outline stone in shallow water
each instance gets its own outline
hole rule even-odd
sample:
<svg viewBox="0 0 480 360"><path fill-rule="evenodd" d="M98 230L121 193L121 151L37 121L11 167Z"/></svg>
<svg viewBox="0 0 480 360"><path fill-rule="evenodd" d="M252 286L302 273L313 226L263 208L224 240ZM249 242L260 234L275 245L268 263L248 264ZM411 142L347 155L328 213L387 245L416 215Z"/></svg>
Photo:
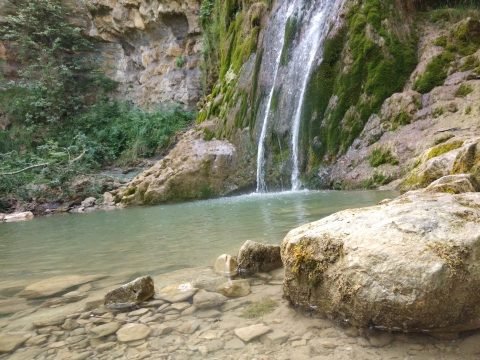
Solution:
<svg viewBox="0 0 480 360"><path fill-rule="evenodd" d="M29 285L18 295L29 299L33 299L38 298L49 297L54 295L63 293L71 289L79 286L83 284L91 282L102 278L102 276L90 275L91 276L71 275L65 276L58 276L47 279Z"/></svg>
<svg viewBox="0 0 480 360"><path fill-rule="evenodd" d="M118 288L111 291L105 295L104 304L109 308L126 308L140 303L144 301L148 300L154 296L154 284L153 279L149 276L145 276L136 279Z"/></svg>
<svg viewBox="0 0 480 360"><path fill-rule="evenodd" d="M61 325L65 322L67 314L58 314L53 316L43 317L33 321L33 325L36 327L47 327Z"/></svg>
<svg viewBox="0 0 480 360"><path fill-rule="evenodd" d="M209 309L221 306L227 299L226 297L220 294L206 291L204 290L199 290L195 295L193 299L193 304L196 308L201 310L204 309Z"/></svg>
<svg viewBox="0 0 480 360"><path fill-rule="evenodd" d="M221 254L216 260L214 266L214 271L219 274L225 276L229 277L237 275L237 272L238 264L235 258L230 255L226 254Z"/></svg>
<svg viewBox="0 0 480 360"><path fill-rule="evenodd" d="M117 337L120 342L129 342L146 339L150 334L151 328L143 324L136 324L130 323L121 327L117 332Z"/></svg>
<svg viewBox="0 0 480 360"><path fill-rule="evenodd" d="M227 297L232 298L241 297L249 295L251 291L250 285L247 280L232 280L226 282L216 289L218 292Z"/></svg>
<svg viewBox="0 0 480 360"><path fill-rule="evenodd" d="M22 345L30 336L30 334L24 333L4 333L0 334L0 354L4 353L8 353L13 351Z"/></svg>
<svg viewBox="0 0 480 360"><path fill-rule="evenodd" d="M275 245L267 245L247 240L242 246L239 251L238 258L237 256L239 274L244 275L252 275L259 272L267 272L282 267L282 262L280 254L280 247Z"/></svg>
<svg viewBox="0 0 480 360"><path fill-rule="evenodd" d="M407 193L385 204L361 209L345 210L318 221L292 230L285 238L282 245L282 256L285 266L284 294L292 303L307 307L317 307L319 311L339 320L348 320L352 325L364 327L372 326L379 329L411 331L425 330L451 332L480 328L480 270L477 253L480 246L480 193L451 194L417 191Z"/></svg>
<svg viewBox="0 0 480 360"><path fill-rule="evenodd" d="M186 284L173 285L165 287L158 291L156 298L166 301L170 303L184 302L192 298L198 289L193 287L190 283L184 283Z"/></svg>
<svg viewBox="0 0 480 360"><path fill-rule="evenodd" d="M121 324L117 322L110 322L112 323L108 323L94 327L89 330L90 336L93 338L99 338L107 336L115 333L120 328Z"/></svg>
<svg viewBox="0 0 480 360"><path fill-rule="evenodd" d="M257 324L253 325L241 328L238 328L234 330L235 335L243 341L245 342L249 342L254 339L259 337L271 331L271 328L263 324Z"/></svg>

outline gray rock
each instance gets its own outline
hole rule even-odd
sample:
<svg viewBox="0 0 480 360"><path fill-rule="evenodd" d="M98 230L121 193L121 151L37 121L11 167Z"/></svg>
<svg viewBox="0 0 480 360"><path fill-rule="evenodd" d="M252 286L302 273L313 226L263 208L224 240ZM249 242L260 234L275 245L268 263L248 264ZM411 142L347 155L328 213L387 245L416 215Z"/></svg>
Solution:
<svg viewBox="0 0 480 360"><path fill-rule="evenodd" d="M218 307L222 305L227 299L226 297L220 294L206 291L204 290L199 290L195 295L193 299L193 304L196 308L201 310L204 309L209 309Z"/></svg>
<svg viewBox="0 0 480 360"><path fill-rule="evenodd" d="M271 328L263 324L257 324L253 325L241 328L238 328L234 330L235 335L243 341L245 342L249 342L271 331Z"/></svg>
<svg viewBox="0 0 480 360"><path fill-rule="evenodd" d="M173 285L162 288L156 295L156 298L169 302L169 303L184 302L192 298L195 293L196 293L198 289L193 287L188 283L185 284Z"/></svg>
<svg viewBox="0 0 480 360"><path fill-rule="evenodd" d="M30 336L30 334L24 333L2 333L4 334L0 334L0 354L4 353L8 353L14 351L24 343L25 343Z"/></svg>
<svg viewBox="0 0 480 360"><path fill-rule="evenodd" d="M108 323L94 327L89 330L90 336L93 338L99 338L107 336L116 333L119 328L120 328L121 324L117 322L110 322L112 323Z"/></svg>
<svg viewBox="0 0 480 360"><path fill-rule="evenodd" d="M39 281L27 286L19 295L28 299L31 299L47 297L59 294L66 292L70 289L77 287L83 284L91 282L102 278L102 276L90 275L86 276L80 275L66 275L64 276L58 276Z"/></svg>
<svg viewBox="0 0 480 360"><path fill-rule="evenodd" d="M3 221L6 222L19 222L32 220L34 217L33 213L29 211L25 212L23 212L3 215Z"/></svg>
<svg viewBox="0 0 480 360"><path fill-rule="evenodd" d="M457 175L451 175L445 176L431 183L426 189L426 191L433 192L444 192L452 194L457 194L469 192L476 192L480 189L474 177L470 174L459 174Z"/></svg>
<svg viewBox="0 0 480 360"><path fill-rule="evenodd" d="M111 291L105 295L104 302L105 305L110 308L116 308L126 306L132 306L148 300L154 296L154 284L153 280L150 276L146 276L135 279L131 282Z"/></svg>
<svg viewBox="0 0 480 360"><path fill-rule="evenodd" d="M408 193L386 204L367 208L342 211L319 221L291 230L282 243L282 256L285 266L284 294L294 304L313 309L341 321L346 320L356 326L391 330L414 331L458 331L478 328L480 323L480 270L476 254L480 244L480 193L468 193L456 195L418 191Z"/></svg>
<svg viewBox="0 0 480 360"><path fill-rule="evenodd" d="M130 342L139 340L143 340L149 336L151 332L151 328L146 325L142 324L136 324L130 323L123 326L117 331L117 335L118 341L123 342Z"/></svg>
<svg viewBox="0 0 480 360"><path fill-rule="evenodd" d="M66 318L66 314L58 314L58 315L37 319L33 321L33 325L36 327L48 327L52 326L61 325L65 322ZM48 331L51 332L51 330Z"/></svg>
<svg viewBox="0 0 480 360"><path fill-rule="evenodd" d="M282 263L280 253L280 246L263 244L247 240L242 246L239 251L238 258L237 256L239 274L244 275L252 275L259 272L267 272L282 267Z"/></svg>

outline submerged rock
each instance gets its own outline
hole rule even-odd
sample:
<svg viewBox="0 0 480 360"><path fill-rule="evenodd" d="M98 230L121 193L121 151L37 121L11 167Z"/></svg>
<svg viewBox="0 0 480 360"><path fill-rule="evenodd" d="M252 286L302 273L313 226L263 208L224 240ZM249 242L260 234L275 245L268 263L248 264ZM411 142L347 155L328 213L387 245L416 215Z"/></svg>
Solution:
<svg viewBox="0 0 480 360"><path fill-rule="evenodd" d="M92 275L82 276L84 275L67 275L63 276L58 276L39 281L27 286L19 295L28 299L42 298L64 293L71 289L75 288L79 286L102 278L102 276Z"/></svg>
<svg viewBox="0 0 480 360"><path fill-rule="evenodd" d="M282 256L285 266L284 294L294 304L316 310L320 313L356 326L405 331L461 331L480 327L480 269L477 258L480 247L480 193L469 193L457 195L419 191L408 193L386 204L367 208L342 211L319 221L291 230L282 243Z"/></svg>
<svg viewBox="0 0 480 360"><path fill-rule="evenodd" d="M226 297L220 294L206 291L204 290L199 290L193 298L193 304L196 308L201 310L214 308L223 305L227 299Z"/></svg>
<svg viewBox="0 0 480 360"><path fill-rule="evenodd" d="M252 275L258 272L267 272L282 267L282 262L280 254L280 246L263 244L248 240L242 245L239 251L238 258L238 269L240 274L245 275Z"/></svg>
<svg viewBox="0 0 480 360"><path fill-rule="evenodd" d="M156 294L156 298L172 303L184 302L191 299L198 290L198 289L194 287L189 283L185 283L183 284L175 285L171 285L163 288Z"/></svg>
<svg viewBox="0 0 480 360"><path fill-rule="evenodd" d="M118 330L116 334L119 342L130 342L139 340L143 340L149 336L151 332L151 328L146 325L142 324L129 323L123 326Z"/></svg>
<svg viewBox="0 0 480 360"><path fill-rule="evenodd" d="M148 300L154 296L154 284L153 280L150 276L146 276L135 279L131 282L111 291L105 295L104 302L105 305L110 308L128 307L142 302Z"/></svg>
<svg viewBox="0 0 480 360"><path fill-rule="evenodd" d="M12 352L22 345L31 335L26 333L3 333L5 334L0 334L0 354Z"/></svg>
<svg viewBox="0 0 480 360"><path fill-rule="evenodd" d="M214 271L217 273L227 277L231 277L237 275L237 271L238 265L236 258L231 256L232 255L225 254L221 254L216 260L214 266Z"/></svg>
<svg viewBox="0 0 480 360"><path fill-rule="evenodd" d="M263 324L256 324L254 325L253 325L241 328L238 328L234 330L235 335L239 337L242 341L247 342L251 341L271 331L271 328Z"/></svg>
<svg viewBox="0 0 480 360"><path fill-rule="evenodd" d="M250 294L251 290L249 282L246 280L232 280L226 282L217 288L218 292L227 297L233 298L246 296Z"/></svg>

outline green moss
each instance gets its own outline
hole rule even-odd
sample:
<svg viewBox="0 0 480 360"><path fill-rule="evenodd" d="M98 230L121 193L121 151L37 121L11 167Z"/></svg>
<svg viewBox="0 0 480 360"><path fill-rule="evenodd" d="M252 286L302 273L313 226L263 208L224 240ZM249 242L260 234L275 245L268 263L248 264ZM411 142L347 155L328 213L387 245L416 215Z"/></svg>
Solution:
<svg viewBox="0 0 480 360"><path fill-rule="evenodd" d="M391 124L392 130L395 130L400 127L403 126L410 124L412 120L412 115L404 111L402 111L396 115L392 120Z"/></svg>
<svg viewBox="0 0 480 360"><path fill-rule="evenodd" d="M465 97L474 91L471 85L467 84L461 84L459 88L457 90L455 94L456 97Z"/></svg>
<svg viewBox="0 0 480 360"><path fill-rule="evenodd" d="M390 183L392 180L391 176L389 176L382 172L379 172L375 171L371 177L369 179L364 182L363 187L367 189L374 189L380 186Z"/></svg>
<svg viewBox="0 0 480 360"><path fill-rule="evenodd" d="M425 72L419 77L415 83L415 90L421 93L427 93L431 91L434 87L442 85L447 77L448 73L448 67L452 59L449 53L445 52L433 58L429 63L426 68Z"/></svg>
<svg viewBox="0 0 480 360"><path fill-rule="evenodd" d="M325 159L333 159L340 153L345 152L362 130L371 114L377 112L386 98L401 90L417 63L416 50L416 38L405 32L401 34L395 28L406 14L401 12L393 1L365 0L352 6L347 16L346 27L325 43L324 59L319 68L314 71L309 83L303 113L302 145L309 154L309 166L316 167ZM315 137L320 137L322 146L315 148L311 146ZM349 65L343 63L344 51L348 51ZM334 106L328 107L333 95L335 98Z"/></svg>
<svg viewBox="0 0 480 360"><path fill-rule="evenodd" d="M392 153L390 149L382 148L383 147L378 147L373 149L369 157L369 164L373 167L377 167L384 164L398 165L398 160Z"/></svg>
<svg viewBox="0 0 480 360"><path fill-rule="evenodd" d="M434 109L432 114L434 118L437 118L441 116L445 113L445 109L442 107L438 107Z"/></svg>
<svg viewBox="0 0 480 360"><path fill-rule="evenodd" d="M463 141L455 140L457 141L453 141L446 143L440 144L436 146L430 150L427 156L427 160L429 160L435 157L437 157L451 151L459 148L463 145Z"/></svg>
<svg viewBox="0 0 480 360"><path fill-rule="evenodd" d="M298 20L296 16L291 16L286 22L284 38L284 44L282 50L281 58L280 62L282 66L286 66L290 59L290 54L293 42L295 38L298 28Z"/></svg>
<svg viewBox="0 0 480 360"><path fill-rule="evenodd" d="M240 316L241 317L249 319L254 319L262 317L271 313L278 307L278 303L274 300L269 298L265 298L257 302L251 304L247 307L243 311Z"/></svg>

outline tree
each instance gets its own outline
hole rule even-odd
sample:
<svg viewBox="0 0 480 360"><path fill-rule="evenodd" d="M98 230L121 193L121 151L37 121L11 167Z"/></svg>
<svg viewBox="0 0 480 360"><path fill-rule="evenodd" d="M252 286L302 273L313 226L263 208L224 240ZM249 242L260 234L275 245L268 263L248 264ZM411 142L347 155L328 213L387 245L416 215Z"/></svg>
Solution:
<svg viewBox="0 0 480 360"><path fill-rule="evenodd" d="M60 124L66 121L68 117L79 112L86 106L94 91L111 90L112 82L105 79L98 70L93 55L93 42L83 34L81 29L71 24L67 19L71 14L67 8L62 5L60 0L20 0L17 6L18 12L6 18L6 22L0 31L0 39L11 43L18 55L20 66L17 79L1 84L2 93L7 112L19 121L28 124L43 124L47 123Z"/></svg>

